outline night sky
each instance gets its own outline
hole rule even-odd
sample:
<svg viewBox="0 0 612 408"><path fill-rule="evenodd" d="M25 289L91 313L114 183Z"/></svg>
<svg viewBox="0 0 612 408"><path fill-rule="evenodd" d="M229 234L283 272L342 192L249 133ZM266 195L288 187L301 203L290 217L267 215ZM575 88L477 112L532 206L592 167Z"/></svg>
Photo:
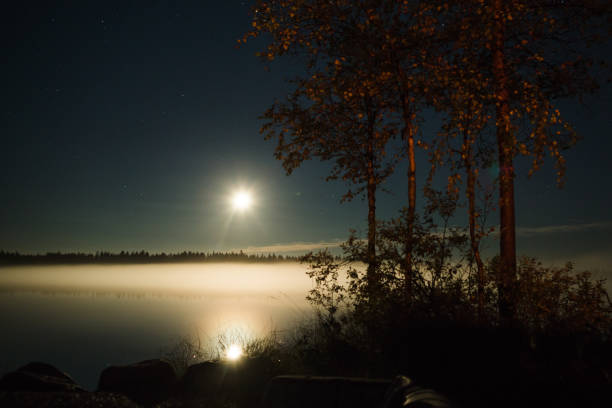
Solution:
<svg viewBox="0 0 612 408"><path fill-rule="evenodd" d="M283 81L301 72L299 63L287 60L272 64L269 73L254 55L262 44L256 41L236 49L236 41L250 28L249 1L199 1L189 2L41 2L2 11L2 74L0 174L0 249L22 252L124 250L172 251L195 250L301 250L347 238L349 227L364 229L367 205L359 199L347 204L338 203L347 186L324 181L329 165L309 161L288 178L273 157L274 142L265 142L258 133L261 122L257 118L277 98L282 98L289 88ZM528 181L525 166L519 165L516 189L519 252L538 256L549 262L577 261L578 265L605 272L612 270L612 219L609 208L612 202L611 86L606 87L598 94L579 103L566 101L559 106L585 139L567 153L568 170L565 188L558 190L550 163ZM401 167L386 186L393 194L380 194L378 208L380 218L392 217L406 201L405 172ZM252 190L257 204L248 213L232 215L228 205L228 196L239 187ZM435 132L439 123L425 114L424 139ZM421 182L428 166L421 151L420 170Z"/></svg>

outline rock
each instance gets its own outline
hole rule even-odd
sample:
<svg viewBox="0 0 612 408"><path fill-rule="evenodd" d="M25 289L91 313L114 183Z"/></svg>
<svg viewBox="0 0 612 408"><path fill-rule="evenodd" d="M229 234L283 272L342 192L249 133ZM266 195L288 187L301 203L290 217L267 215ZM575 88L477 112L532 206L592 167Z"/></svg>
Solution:
<svg viewBox="0 0 612 408"><path fill-rule="evenodd" d="M177 382L177 378L174 370L168 362L163 360L155 359L153 360L148 360L129 365L108 367L101 373L98 385L98 391L117 392L125 395L134 401L145 405L149 405L166 399L173 393Z"/></svg>
<svg viewBox="0 0 612 408"><path fill-rule="evenodd" d="M84 391L69 375L61 371L52 365L40 362L31 362L15 371L5 374L0 381L0 390L7 391L58 392L79 392Z"/></svg>
<svg viewBox="0 0 612 408"><path fill-rule="evenodd" d="M268 408L310 408L314 407L323 408L340 408L345 407L356 408L377 407L384 399L385 393L391 382L387 380L380 380L356 378L336 377L288 376L277 376L270 380L264 393L262 406Z"/></svg>
<svg viewBox="0 0 612 408"><path fill-rule="evenodd" d="M0 392L0 406L4 408L138 408L139 406L130 400L124 395L108 393L90 392L79 392L81 393L70 392Z"/></svg>
<svg viewBox="0 0 612 408"><path fill-rule="evenodd" d="M182 394L191 395L210 394L219 391L227 373L228 367L216 362L204 362L189 366L180 383L179 389Z"/></svg>
<svg viewBox="0 0 612 408"><path fill-rule="evenodd" d="M254 357L241 360L240 364L234 365L233 370L229 370L225 385L225 390L233 396L233 401L240 406L258 406L261 401L263 391L268 383L275 375L275 366L269 357Z"/></svg>
<svg viewBox="0 0 612 408"><path fill-rule="evenodd" d="M180 394L192 399L204 398L213 401L230 401L241 406L249 406L258 405L261 399L262 391L273 376L274 366L269 358L262 357L240 359L236 362L204 362L190 366L183 377L178 388Z"/></svg>

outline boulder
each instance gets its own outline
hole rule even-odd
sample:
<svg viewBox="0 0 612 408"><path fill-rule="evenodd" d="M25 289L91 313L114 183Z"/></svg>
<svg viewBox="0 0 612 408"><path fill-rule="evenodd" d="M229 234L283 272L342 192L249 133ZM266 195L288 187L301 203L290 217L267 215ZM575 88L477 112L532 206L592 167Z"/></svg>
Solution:
<svg viewBox="0 0 612 408"><path fill-rule="evenodd" d="M201 395L214 393L218 392L222 385L229 369L231 368L220 363L207 361L189 366L181 380L179 388L181 393L187 395Z"/></svg>
<svg viewBox="0 0 612 408"><path fill-rule="evenodd" d="M59 392L79 392L84 391L70 376L50 364L39 362L31 362L15 371L5 374L0 380L0 390L5 391Z"/></svg>
<svg viewBox="0 0 612 408"><path fill-rule="evenodd" d="M7 408L137 408L141 407L123 395L110 393L88 392L34 392L20 391L10 392L0 391L0 407Z"/></svg>
<svg viewBox="0 0 612 408"><path fill-rule="evenodd" d="M221 391L225 391L234 392L256 387L260 392L273 375L273 366L269 359L257 357L255 358L246 358L236 362L213 362L209 361L193 365L188 368L181 381L180 388L181 392L189 394L198 394L217 393Z"/></svg>
<svg viewBox="0 0 612 408"><path fill-rule="evenodd" d="M127 396L134 401L146 405L150 405L168 398L174 391L177 381L177 377L173 368L167 361L156 359L123 366L111 366L104 369L100 376L98 387L98 391L115 392L123 394Z"/></svg>
<svg viewBox="0 0 612 408"><path fill-rule="evenodd" d="M227 401L238 404L238 406L249 406L258 405L261 399L262 391L273 376L274 366L269 358L260 357L245 358L235 362L224 361L214 362L204 362L190 366L183 377L178 388L180 394L191 399L203 398L208 400Z"/></svg>

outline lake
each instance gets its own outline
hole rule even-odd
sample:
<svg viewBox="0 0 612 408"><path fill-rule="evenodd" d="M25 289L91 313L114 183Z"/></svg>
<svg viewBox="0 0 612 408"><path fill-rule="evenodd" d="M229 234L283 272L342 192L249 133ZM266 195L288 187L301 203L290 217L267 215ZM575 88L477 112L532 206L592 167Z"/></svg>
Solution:
<svg viewBox="0 0 612 408"><path fill-rule="evenodd" d="M26 266L0 268L0 351L0 375L31 361L42 361L50 363L73 376L86 389L95 389L100 372L108 365L125 364L156 357L184 337L199 338L207 349L214 346L216 337L223 335L253 338L277 331L289 330L293 324L312 315L312 310L304 298L312 283L305 274L305 267L296 263L251 264L202 263L196 264Z"/></svg>

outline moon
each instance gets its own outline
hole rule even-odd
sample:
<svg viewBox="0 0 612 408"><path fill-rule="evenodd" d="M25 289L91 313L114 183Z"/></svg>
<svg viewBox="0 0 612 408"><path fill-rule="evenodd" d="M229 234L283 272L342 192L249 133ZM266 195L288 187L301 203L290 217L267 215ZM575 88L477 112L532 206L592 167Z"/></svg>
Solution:
<svg viewBox="0 0 612 408"><path fill-rule="evenodd" d="M232 202L233 209L241 212L246 210L251 207L253 201L252 197L250 193L246 191L239 191L234 193L231 200Z"/></svg>

